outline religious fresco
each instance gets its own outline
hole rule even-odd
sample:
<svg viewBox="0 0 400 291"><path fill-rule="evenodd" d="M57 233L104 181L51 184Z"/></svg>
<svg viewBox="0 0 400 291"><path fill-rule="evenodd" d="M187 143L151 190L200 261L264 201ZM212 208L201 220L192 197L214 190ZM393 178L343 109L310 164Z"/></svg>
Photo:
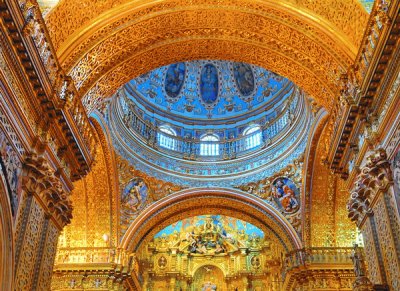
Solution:
<svg viewBox="0 0 400 291"><path fill-rule="evenodd" d="M235 218L219 215L206 215L187 218L171 225L156 234L153 240L153 244L161 248L166 247L175 247L184 252L200 255L214 255L227 254L240 248L255 247L261 245L264 240L264 233L258 228L251 224Z"/></svg>
<svg viewBox="0 0 400 291"><path fill-rule="evenodd" d="M374 4L374 0L359 0L360 2L364 7L367 11L369 13L370 13Z"/></svg>
<svg viewBox="0 0 400 291"><path fill-rule="evenodd" d="M133 178L124 188L122 195L122 199L121 203L122 207L128 210L135 212L141 208L147 200L148 194L148 188L143 179L139 178Z"/></svg>
<svg viewBox="0 0 400 291"><path fill-rule="evenodd" d="M206 103L206 104L210 104L214 103L217 99L218 95L218 72L215 66L211 64L206 64L203 68L201 72L200 79L200 90L202 101Z"/></svg>
<svg viewBox="0 0 400 291"><path fill-rule="evenodd" d="M169 66L165 77L165 90L168 95L169 96L173 98L179 97L178 96L184 83L186 66L185 63L177 63Z"/></svg>
<svg viewBox="0 0 400 291"><path fill-rule="evenodd" d="M120 193L120 227L119 231L122 237L133 221L145 207L166 196L177 191L182 190L180 186L151 177L135 169L128 161L117 155L116 159L117 163L118 175Z"/></svg>
<svg viewBox="0 0 400 291"><path fill-rule="evenodd" d="M253 92L255 88L255 84L254 75L250 65L249 65L245 63L234 63L233 66L235 80L238 88L242 95L247 96L253 93Z"/></svg>
<svg viewBox="0 0 400 291"><path fill-rule="evenodd" d="M300 205L298 200L299 198L299 190L295 184L289 178L283 177L278 177L272 184L272 193L275 201L282 210L288 213L293 213L298 210Z"/></svg>
<svg viewBox="0 0 400 291"><path fill-rule="evenodd" d="M258 181L238 186L238 188L250 194L255 195L265 200L265 202L270 204L281 212L295 229L300 236L301 234L301 213L300 186L302 183L302 178L303 156L298 157L300 158L294 160L293 163L283 168L271 176Z"/></svg>

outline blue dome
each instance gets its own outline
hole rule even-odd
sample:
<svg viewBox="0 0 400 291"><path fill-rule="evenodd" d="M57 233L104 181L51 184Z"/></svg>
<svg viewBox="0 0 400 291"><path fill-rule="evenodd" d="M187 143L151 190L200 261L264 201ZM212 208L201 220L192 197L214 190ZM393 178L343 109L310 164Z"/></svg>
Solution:
<svg viewBox="0 0 400 291"><path fill-rule="evenodd" d="M199 60L173 64L156 69L128 82L112 99L108 111L109 124L117 152L133 164L135 168L144 172L151 176L185 186L196 187L212 186L229 187L258 180L274 174L303 154L313 116L305 94L290 81L285 78L267 70L250 64L210 60Z"/></svg>
<svg viewBox="0 0 400 291"><path fill-rule="evenodd" d="M284 94L290 84L288 80L274 73L259 67L247 64L223 61L200 60L189 62L179 63L159 68L130 81L125 87L130 97L140 104L141 108L162 116L167 116L177 122L191 124L195 121L207 121L196 124L220 124L237 122L263 111L271 104L285 98ZM277 96L280 100L274 100Z"/></svg>

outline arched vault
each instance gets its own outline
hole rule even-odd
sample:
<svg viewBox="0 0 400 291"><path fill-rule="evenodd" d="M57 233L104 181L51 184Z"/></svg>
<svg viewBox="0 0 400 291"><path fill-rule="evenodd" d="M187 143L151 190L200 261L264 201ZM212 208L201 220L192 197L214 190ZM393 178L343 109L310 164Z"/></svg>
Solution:
<svg viewBox="0 0 400 291"><path fill-rule="evenodd" d="M337 79L354 61L368 16L357 0L318 1L296 0L277 1L273 0L205 0L191 1L165 0L111 1L69 0L60 2L49 14L46 21L61 64L67 73L71 75L88 108L98 99L104 98L115 92L119 87L134 77L160 66L180 61L199 59L217 59L247 62L264 67L290 79L311 95L322 105L329 110L338 92Z"/></svg>
<svg viewBox="0 0 400 291"><path fill-rule="evenodd" d="M193 189L183 190L159 200L144 211L133 221L122 239L120 246L124 249L134 252L139 248L142 243L147 243L158 232L169 225L178 221L186 217L209 214L217 214L231 216L248 222L258 227L267 233L273 233L287 251L303 247L301 241L294 229L284 217L274 208L260 199L238 190L219 188L191 188Z"/></svg>

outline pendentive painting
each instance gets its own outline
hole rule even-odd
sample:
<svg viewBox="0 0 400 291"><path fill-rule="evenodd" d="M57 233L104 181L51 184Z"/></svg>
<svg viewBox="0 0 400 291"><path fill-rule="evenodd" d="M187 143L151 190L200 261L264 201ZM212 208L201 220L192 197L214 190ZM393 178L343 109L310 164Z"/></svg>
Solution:
<svg viewBox="0 0 400 291"><path fill-rule="evenodd" d="M394 186L393 184L394 190L394 195L396 202L398 210L400 211L400 147L399 147L392 161L392 167Z"/></svg>
<svg viewBox="0 0 400 291"><path fill-rule="evenodd" d="M140 178L133 178L124 188L122 195L122 199L121 204L124 208L132 211L135 212L143 206L147 199L148 195L148 188L144 181Z"/></svg>
<svg viewBox="0 0 400 291"><path fill-rule="evenodd" d="M292 180L288 178L284 177L276 178L272 184L272 193L273 197L279 208L283 211L287 213L293 213L297 212L300 207L299 198L299 190Z"/></svg>
<svg viewBox="0 0 400 291"><path fill-rule="evenodd" d="M186 67L185 63L177 63L169 66L166 74L165 81L165 90L168 95L169 96L173 98L179 97L178 96L183 86L185 78L185 71Z"/></svg>
<svg viewBox="0 0 400 291"><path fill-rule="evenodd" d="M219 86L218 81L218 74L217 70L215 66L211 64L206 64L202 70L201 72L200 83L200 90L202 101L206 103L207 104L212 104L217 100L218 94L218 90Z"/></svg>

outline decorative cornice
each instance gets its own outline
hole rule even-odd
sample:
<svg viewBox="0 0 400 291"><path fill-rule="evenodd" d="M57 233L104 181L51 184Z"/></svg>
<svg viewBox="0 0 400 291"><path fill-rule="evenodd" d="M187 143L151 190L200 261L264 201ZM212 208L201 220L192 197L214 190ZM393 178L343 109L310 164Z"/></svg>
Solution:
<svg viewBox="0 0 400 291"><path fill-rule="evenodd" d="M7 36L2 43L10 57L17 61L11 67L21 71L21 79L25 79L27 85L22 87L29 92L23 97L33 113L31 129L37 127L38 139L46 141L52 138L54 145L54 154L66 152L65 157L62 153L58 158L74 171L66 173L72 181L78 179L87 173L94 159L93 155L95 144L92 132L92 128L81 103L79 98L75 98L78 94L71 79L63 71L55 54L36 0L23 0L19 1L0 1L0 14L2 18L1 28ZM65 148L68 150L59 152L58 148Z"/></svg>
<svg viewBox="0 0 400 291"><path fill-rule="evenodd" d="M369 147L375 147L381 134L379 116L385 109L379 104L385 104L389 98L385 90L387 83L393 76L392 67L396 67L396 54L398 50L395 44L400 36L398 28L400 22L398 2L383 1L376 1L373 9L355 62L341 78L341 94L333 115L332 114L333 123L331 144L328 161L331 169L346 179L348 175L348 162L354 155L354 143L363 134Z"/></svg>

